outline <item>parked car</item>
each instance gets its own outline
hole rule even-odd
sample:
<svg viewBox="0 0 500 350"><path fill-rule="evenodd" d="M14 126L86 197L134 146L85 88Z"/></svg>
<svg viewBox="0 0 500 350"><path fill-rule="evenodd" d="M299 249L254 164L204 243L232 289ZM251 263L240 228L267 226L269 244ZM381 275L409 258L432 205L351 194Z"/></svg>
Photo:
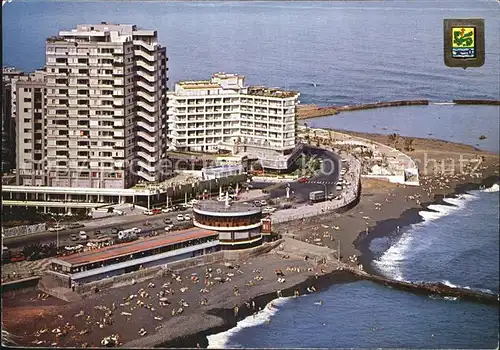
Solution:
<svg viewBox="0 0 500 350"><path fill-rule="evenodd" d="M66 227L64 226L56 226L58 225L51 227L48 229L48 231L53 232L61 231L66 229Z"/></svg>
<svg viewBox="0 0 500 350"><path fill-rule="evenodd" d="M184 215L180 214L178 214L177 217L177 221L184 221Z"/></svg>
<svg viewBox="0 0 500 350"><path fill-rule="evenodd" d="M164 219L164 223L167 224L171 224L172 222L171 218L168 217Z"/></svg>
<svg viewBox="0 0 500 350"><path fill-rule="evenodd" d="M344 188L343 187L341 184L337 184L336 186L336 190L339 191L340 191Z"/></svg>
<svg viewBox="0 0 500 350"><path fill-rule="evenodd" d="M196 199L192 199L189 203L193 205L194 204L198 203L199 201Z"/></svg>
<svg viewBox="0 0 500 350"><path fill-rule="evenodd" d="M146 210L142 213L145 215L149 215L147 216L154 215L153 211L151 210Z"/></svg>
<svg viewBox="0 0 500 350"><path fill-rule="evenodd" d="M184 220L187 221L191 220L191 218L189 214L185 214L184 216Z"/></svg>
<svg viewBox="0 0 500 350"><path fill-rule="evenodd" d="M267 201L265 200L260 200L260 204L263 205L267 205Z"/></svg>
<svg viewBox="0 0 500 350"><path fill-rule="evenodd" d="M94 234L96 236L97 236L101 235L101 231L100 230L96 230Z"/></svg>
<svg viewBox="0 0 500 350"><path fill-rule="evenodd" d="M309 178L305 177L301 177L303 178L299 178L298 181L300 183L305 183L309 181Z"/></svg>
<svg viewBox="0 0 500 350"><path fill-rule="evenodd" d="M85 231L80 231L79 234L79 238L82 240L87 240L88 238L88 237Z"/></svg>
<svg viewBox="0 0 500 350"><path fill-rule="evenodd" d="M160 210L164 213L168 213L173 211L175 210L171 207L165 207Z"/></svg>
<svg viewBox="0 0 500 350"><path fill-rule="evenodd" d="M174 226L175 225L169 225L165 227L165 231L169 232Z"/></svg>
<svg viewBox="0 0 500 350"><path fill-rule="evenodd" d="M113 227L111 230L111 234L113 235L117 235L118 233L121 229L116 227Z"/></svg>
<svg viewBox="0 0 500 350"><path fill-rule="evenodd" d="M78 239L78 235L76 234L71 234L70 236L70 240L75 241L79 240Z"/></svg>
<svg viewBox="0 0 500 350"><path fill-rule="evenodd" d="M156 208L151 211L153 215L156 215L162 213L162 210L158 208Z"/></svg>

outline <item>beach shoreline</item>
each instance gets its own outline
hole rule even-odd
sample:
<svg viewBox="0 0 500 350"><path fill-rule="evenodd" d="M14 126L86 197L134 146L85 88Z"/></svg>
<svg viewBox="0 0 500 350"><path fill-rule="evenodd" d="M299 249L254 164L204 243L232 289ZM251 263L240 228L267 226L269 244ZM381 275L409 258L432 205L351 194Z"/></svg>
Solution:
<svg viewBox="0 0 500 350"><path fill-rule="evenodd" d="M292 296L297 289L302 296L313 285L318 292L338 283L350 283L360 279L350 272L335 270L333 264L318 266L299 258L284 260L273 251L264 255L241 263L246 276L253 274L251 269L262 269L263 282L257 282L254 287L245 287L244 275L231 277L234 281L213 286L207 296L210 300L209 305L200 305L199 301L204 295L197 292L201 285L193 288L188 278L193 273L203 276L208 266L224 269L224 265L215 264L187 269L179 274L186 275L181 285L190 286L193 290L179 293L177 282L167 276L99 293L74 305L56 301L50 298L45 302L36 299L36 291L15 294L4 301L5 328L21 339L22 345L32 344L38 326L43 323L47 328L58 327L64 319L77 324L73 317L80 309L87 314L98 313L93 309L100 304L110 306L112 302L121 303L123 297L136 293L140 287L146 288L151 281L158 285L167 281L175 287L177 294L172 297L172 305L176 304L181 296L191 305L182 315L169 316L171 310L157 310L165 320L157 323L147 310L134 310L134 322L125 322L124 317L116 315L116 325L94 330L78 339L61 339L57 346L68 346L85 342L92 346L100 346L100 340L114 330L123 334L123 347L204 347L208 345L207 335L216 334L233 328L239 321L263 308L278 297L277 292L281 287L283 297ZM324 229L322 220L305 227L297 227L303 234L295 237L315 245L314 237L321 237L321 244L334 250L342 239L342 261L349 262L348 257L356 255L359 259L350 265L361 263L367 272L380 275L371 265L375 255L368 249L372 240L381 237L394 236L397 227L403 228L422 221L418 212L433 204L451 205L443 201L444 196L451 198L483 186L487 188L498 182L498 155L478 150L470 146L432 140L417 139L415 143L418 150L409 154L412 158L420 156L428 149L443 158L461 151L470 156L487 155L481 176L463 175L445 183L441 174L421 176L422 186L417 187L394 184L379 180L364 179L360 202L357 206L341 214L334 214ZM301 273L286 272L286 284L277 283L273 268L284 268L290 266L301 266ZM141 325L148 328L148 335L141 337L136 334ZM373 137L375 141L385 141L386 136L365 134L367 138ZM232 287L237 283L242 293L233 296ZM246 304L255 301L255 308L249 309ZM160 324L163 328L153 330L154 324ZM323 236L323 230L329 230L329 235ZM48 339L40 346L51 344ZM235 306L239 311L235 317ZM333 230L335 224L341 227ZM76 325L81 328L85 325Z"/></svg>

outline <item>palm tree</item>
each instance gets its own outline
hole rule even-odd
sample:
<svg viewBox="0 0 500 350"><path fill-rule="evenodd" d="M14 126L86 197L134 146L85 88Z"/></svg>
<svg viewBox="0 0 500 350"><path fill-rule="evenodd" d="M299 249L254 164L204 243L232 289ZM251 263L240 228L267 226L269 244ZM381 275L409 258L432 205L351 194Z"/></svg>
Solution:
<svg viewBox="0 0 500 350"><path fill-rule="evenodd" d="M397 142L398 144L399 136L397 133L393 133L389 135L388 136L389 143L393 145L393 148L396 148Z"/></svg>
<svg viewBox="0 0 500 350"><path fill-rule="evenodd" d="M405 138L405 150L409 151L413 151L414 149L413 145L414 141L414 139L412 138L407 138L409 137Z"/></svg>

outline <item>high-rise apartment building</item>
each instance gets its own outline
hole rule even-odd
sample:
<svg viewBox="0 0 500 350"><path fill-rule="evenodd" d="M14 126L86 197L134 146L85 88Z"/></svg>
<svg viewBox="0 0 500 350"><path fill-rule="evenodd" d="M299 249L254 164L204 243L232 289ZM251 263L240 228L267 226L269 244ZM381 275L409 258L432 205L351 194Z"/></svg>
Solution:
<svg viewBox="0 0 500 350"><path fill-rule="evenodd" d="M92 187L97 188L127 188L140 181L161 181L172 170L162 167L167 151L166 126L166 96L167 66L166 49L157 43L157 31L139 29L134 25L108 24L104 22L97 25L83 24L70 31L60 31L57 37L48 38L46 42L46 70L47 74L46 117L46 166L48 186Z"/></svg>
<svg viewBox="0 0 500 350"><path fill-rule="evenodd" d="M43 186L47 184L47 175L45 172L45 148L46 144L45 113L46 77L45 71L36 71L28 75L20 76L12 80L12 112L15 123L15 128L14 132L16 140L16 184L21 185Z"/></svg>
<svg viewBox="0 0 500 350"><path fill-rule="evenodd" d="M217 73L208 80L179 82L175 86L175 91L168 93L168 134L172 150L180 150L210 152L216 152L222 150L229 150L234 153L236 148L251 151L252 155L273 153L285 156L294 150L296 145L296 116L299 92L256 86L245 86L243 76L233 74Z"/></svg>
<svg viewBox="0 0 500 350"><path fill-rule="evenodd" d="M2 141L1 172L4 174L8 174L15 168L16 164L15 159L16 155L15 148L16 150L15 127L15 115L12 109L12 96L15 100L15 94L12 94L12 81L18 77L24 75L23 71L18 70L14 67L3 67L2 88L2 119L1 123Z"/></svg>

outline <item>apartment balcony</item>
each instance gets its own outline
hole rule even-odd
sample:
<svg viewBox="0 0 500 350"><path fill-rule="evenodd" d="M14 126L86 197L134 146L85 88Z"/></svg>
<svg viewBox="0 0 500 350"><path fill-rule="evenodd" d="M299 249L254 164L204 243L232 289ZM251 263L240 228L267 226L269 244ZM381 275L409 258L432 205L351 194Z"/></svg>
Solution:
<svg viewBox="0 0 500 350"><path fill-rule="evenodd" d="M136 66L141 67L148 71L148 72L152 72L153 75L156 70L156 69L154 65L149 63L146 61L139 60L137 61L136 62Z"/></svg>
<svg viewBox="0 0 500 350"><path fill-rule="evenodd" d="M142 50L134 50L134 55L140 57L141 57L151 62L155 62L156 60L156 59L155 55L150 54Z"/></svg>
<svg viewBox="0 0 500 350"><path fill-rule="evenodd" d="M147 123L140 121L139 121L136 123L137 127L147 130L147 131L152 133L156 132L156 127Z"/></svg>
<svg viewBox="0 0 500 350"><path fill-rule="evenodd" d="M142 171L138 171L137 174L137 175L145 180L150 182L154 182L156 179L156 177L148 174L148 173Z"/></svg>
<svg viewBox="0 0 500 350"><path fill-rule="evenodd" d="M149 112L154 113L158 110L154 107L156 106L151 106L148 104L142 101L137 101L137 106L141 107L148 111Z"/></svg>
<svg viewBox="0 0 500 350"><path fill-rule="evenodd" d="M137 142L137 146L146 150L152 153L155 153L159 150L156 147L152 146L146 142L139 140Z"/></svg>
<svg viewBox="0 0 500 350"><path fill-rule="evenodd" d="M155 116L149 114L149 113L139 110L136 113L136 115L142 118L151 123L156 123L157 119Z"/></svg>
<svg viewBox="0 0 500 350"><path fill-rule="evenodd" d="M150 165L150 164L138 158L137 165L146 170L150 172L154 172L156 169L157 168L153 165Z"/></svg>
<svg viewBox="0 0 500 350"><path fill-rule="evenodd" d="M151 156L151 154L146 152L140 151L136 152L137 156L142 158L149 162L155 162L157 161L155 157Z"/></svg>
<svg viewBox="0 0 500 350"><path fill-rule="evenodd" d="M147 132L143 131L138 131L137 134L137 136L142 138L146 140L151 143L155 143L156 142L156 138L155 135L148 134Z"/></svg>
<svg viewBox="0 0 500 350"><path fill-rule="evenodd" d="M137 86L146 90L149 92L154 92L156 91L156 87L154 86L152 86L140 80L136 82ZM169 106L169 104L166 105Z"/></svg>
<svg viewBox="0 0 500 350"><path fill-rule="evenodd" d="M136 92L137 96L143 98L151 103L155 103L157 100L155 95L154 94L146 93L140 90Z"/></svg>
<svg viewBox="0 0 500 350"><path fill-rule="evenodd" d="M157 81L156 77L146 73L140 70L139 69L136 73L136 75L141 77L145 79L147 81L151 83L155 83Z"/></svg>
<svg viewBox="0 0 500 350"><path fill-rule="evenodd" d="M148 44L141 40L133 40L133 44L136 45L138 45L142 47L148 51L152 52L156 51L157 45L149 44Z"/></svg>

